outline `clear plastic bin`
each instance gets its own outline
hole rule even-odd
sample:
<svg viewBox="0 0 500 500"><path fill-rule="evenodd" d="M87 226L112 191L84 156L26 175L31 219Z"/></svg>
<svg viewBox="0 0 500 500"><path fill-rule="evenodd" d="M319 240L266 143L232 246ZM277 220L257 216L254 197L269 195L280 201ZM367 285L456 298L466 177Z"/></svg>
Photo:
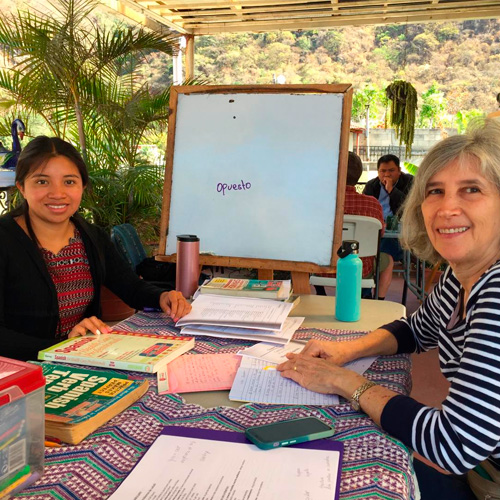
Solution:
<svg viewBox="0 0 500 500"><path fill-rule="evenodd" d="M37 480L43 474L44 456L44 402L45 380L40 366L0 357L0 498L4 499L16 494Z"/></svg>

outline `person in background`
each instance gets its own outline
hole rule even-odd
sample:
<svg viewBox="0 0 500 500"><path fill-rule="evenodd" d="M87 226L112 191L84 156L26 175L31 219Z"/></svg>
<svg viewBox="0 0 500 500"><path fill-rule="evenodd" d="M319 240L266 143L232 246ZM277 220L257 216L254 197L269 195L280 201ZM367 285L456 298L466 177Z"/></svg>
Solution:
<svg viewBox="0 0 500 500"><path fill-rule="evenodd" d="M363 194L377 198L382 206L384 219L385 221L390 216L399 216L400 209L409 192L413 182L413 175L401 172L400 161L398 157L390 153L379 158L377 164L377 177L368 181L363 191ZM386 239L381 242L381 251L389 254L393 257L394 261L401 261L403 256L401 247L397 239Z"/></svg>
<svg viewBox="0 0 500 500"><path fill-rule="evenodd" d="M107 333L109 327L99 319L101 286L107 287L133 308L159 307L171 317L177 319L188 313L191 307L179 292L163 290L140 279L118 253L106 232L85 221L78 212L82 196L88 181L86 165L78 151L63 139L38 136L25 147L19 158L16 170L16 185L24 197L23 204L0 218L0 355L22 360L37 359L37 352L67 338L81 335Z"/></svg>
<svg viewBox="0 0 500 500"><path fill-rule="evenodd" d="M491 493L476 493L477 498L500 498L500 307L500 122L489 119L471 124L465 135L451 136L434 146L422 161L414 185L404 206L402 236L403 244L422 259L432 262L445 260L449 266L434 289L417 311L405 319L397 320L351 342L310 341L299 355L288 354L288 361L278 366L283 375L314 391L341 395L349 400L355 409L360 408L388 433L451 474L447 476L415 459L415 468L423 500L467 500L475 498L464 475L468 472L469 483L475 488L484 487ZM348 362L361 357L426 351L439 348L439 362L442 373L452 384L441 408L433 408L381 386L342 366Z"/></svg>
<svg viewBox="0 0 500 500"><path fill-rule="evenodd" d="M380 203L372 197L357 193L355 186L361 176L363 169L362 162L359 156L352 152L349 152L347 172L344 210L344 214L373 217L381 221L382 225L382 236L384 231L384 219ZM379 300L384 300L392 279L393 263L392 257L386 253L380 253L380 260L379 287ZM374 267L375 261L375 257L365 257L361 259L363 263L362 278L373 278L375 270ZM324 287L320 285L315 285L317 295L326 295ZM327 277L332 275L325 273L317 275Z"/></svg>

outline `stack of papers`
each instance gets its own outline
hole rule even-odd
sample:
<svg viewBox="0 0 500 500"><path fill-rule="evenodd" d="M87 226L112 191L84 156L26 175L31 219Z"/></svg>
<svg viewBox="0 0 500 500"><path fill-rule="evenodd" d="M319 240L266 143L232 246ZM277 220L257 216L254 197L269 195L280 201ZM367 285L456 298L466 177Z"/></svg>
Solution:
<svg viewBox="0 0 500 500"><path fill-rule="evenodd" d="M305 318L287 318L294 304L272 300L223 296L207 294L198 296L192 303L192 311L177 322L176 326L182 327L182 335L197 335L265 341L283 345L289 342L295 332L303 322Z"/></svg>

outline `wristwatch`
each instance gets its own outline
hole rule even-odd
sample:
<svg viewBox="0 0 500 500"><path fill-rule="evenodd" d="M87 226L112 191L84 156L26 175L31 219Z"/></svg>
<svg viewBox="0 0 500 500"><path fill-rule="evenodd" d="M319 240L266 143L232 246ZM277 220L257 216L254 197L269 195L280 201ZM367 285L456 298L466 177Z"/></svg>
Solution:
<svg viewBox="0 0 500 500"><path fill-rule="evenodd" d="M362 394L367 390L376 385L375 383L371 381L367 381L355 390L351 397L350 402L351 407L356 411L360 411L360 405L359 400Z"/></svg>

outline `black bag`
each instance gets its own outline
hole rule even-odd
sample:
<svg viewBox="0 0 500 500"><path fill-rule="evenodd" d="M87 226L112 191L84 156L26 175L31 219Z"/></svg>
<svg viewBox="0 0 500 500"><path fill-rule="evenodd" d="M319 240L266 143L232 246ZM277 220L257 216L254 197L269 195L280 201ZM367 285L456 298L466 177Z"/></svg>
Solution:
<svg viewBox="0 0 500 500"><path fill-rule="evenodd" d="M173 288L175 288L176 270L176 263L158 261L153 257L148 257L138 264L136 268L137 274L147 281L173 283Z"/></svg>

